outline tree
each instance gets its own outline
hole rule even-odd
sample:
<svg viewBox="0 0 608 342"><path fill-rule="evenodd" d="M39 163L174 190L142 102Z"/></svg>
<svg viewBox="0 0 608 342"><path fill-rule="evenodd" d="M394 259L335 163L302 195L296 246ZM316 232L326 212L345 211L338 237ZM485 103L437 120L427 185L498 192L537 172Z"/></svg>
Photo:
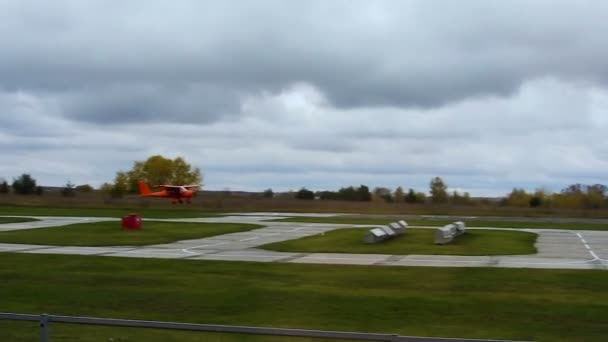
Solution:
<svg viewBox="0 0 608 342"><path fill-rule="evenodd" d="M575 184L573 184L563 189L562 189L561 193L564 194L583 194L581 193L585 192L585 186L579 183Z"/></svg>
<svg viewBox="0 0 608 342"><path fill-rule="evenodd" d="M458 205L466 205L471 204L470 194L467 191L462 194L455 190L452 194L450 200L451 203Z"/></svg>
<svg viewBox="0 0 608 342"><path fill-rule="evenodd" d="M322 200L337 200L338 198L338 193L337 193L333 191L321 191L319 194L319 198Z"/></svg>
<svg viewBox="0 0 608 342"><path fill-rule="evenodd" d="M305 188L302 188L297 192L295 197L298 199L307 200L312 200L316 197L315 196L314 192L309 190Z"/></svg>
<svg viewBox="0 0 608 342"><path fill-rule="evenodd" d="M149 157L146 161L135 161L131 170L126 172L127 180L127 191L134 193L139 192L139 181L144 181L152 185L169 184L181 185L194 184L198 184L202 182L202 176L199 168L194 168L181 157L177 157L173 160L159 155Z"/></svg>
<svg viewBox="0 0 608 342"><path fill-rule="evenodd" d="M100 186L100 190L105 193L110 194L112 190L114 184L106 182Z"/></svg>
<svg viewBox="0 0 608 342"><path fill-rule="evenodd" d="M76 186L75 189L77 192L88 193L92 192L94 190L92 186L88 184L84 184L82 185Z"/></svg>
<svg viewBox="0 0 608 342"><path fill-rule="evenodd" d="M410 203L416 203L417 201L417 197L416 193L414 189L410 188L408 191L407 195L405 197L405 202Z"/></svg>
<svg viewBox="0 0 608 342"><path fill-rule="evenodd" d="M593 184L595 185L591 185L587 186L587 194L596 194L603 198L604 198L608 189L605 185L601 184Z"/></svg>
<svg viewBox="0 0 608 342"><path fill-rule="evenodd" d="M422 192L417 192L416 195L416 203L425 203L426 201L426 194Z"/></svg>
<svg viewBox="0 0 608 342"><path fill-rule="evenodd" d="M382 199L386 202L393 202L391 191L389 188L381 187L377 187L373 190L373 194L375 198Z"/></svg>
<svg viewBox="0 0 608 342"><path fill-rule="evenodd" d="M525 191L524 189L520 189L514 188L511 193L507 196L507 204L511 206L526 207L530 205L532 201L530 201L532 196Z"/></svg>
<svg viewBox="0 0 608 342"><path fill-rule="evenodd" d="M451 196L450 201L454 204L460 204L462 197L458 192L457 190L454 190Z"/></svg>
<svg viewBox="0 0 608 342"><path fill-rule="evenodd" d="M530 198L530 207L538 207L542 205L543 204L543 200L540 196L534 195L531 197Z"/></svg>
<svg viewBox="0 0 608 342"><path fill-rule="evenodd" d="M268 189L266 189L263 193L263 197L266 198L272 198L274 197L274 193L272 189L270 188Z"/></svg>
<svg viewBox="0 0 608 342"><path fill-rule="evenodd" d="M124 172L117 172L114 182L110 191L110 193L111 197L116 198L120 198L124 196L128 189L128 179L129 181L127 174Z"/></svg>
<svg viewBox="0 0 608 342"><path fill-rule="evenodd" d="M65 197L71 197L75 196L76 192L75 189L75 185L68 181L64 188L61 191L61 195Z"/></svg>
<svg viewBox="0 0 608 342"><path fill-rule="evenodd" d="M357 190L357 199L355 200L362 201L371 201L372 197L372 195L368 187L364 185L360 185L360 186Z"/></svg>
<svg viewBox="0 0 608 342"><path fill-rule="evenodd" d="M17 194L27 195L32 194L38 194L38 188L37 190L36 180L32 178L29 174L22 174L21 176L13 181L12 187Z"/></svg>
<svg viewBox="0 0 608 342"><path fill-rule="evenodd" d="M404 192L403 188L400 186L398 187L397 187L393 194L394 200L396 202L404 202L405 195Z"/></svg>
<svg viewBox="0 0 608 342"><path fill-rule="evenodd" d="M443 203L447 202L448 198L447 190L447 186L444 182L440 177L436 177L431 180L430 185L430 190L431 196L433 203Z"/></svg>
<svg viewBox="0 0 608 342"><path fill-rule="evenodd" d="M0 193L9 193L9 186L6 180L2 180L2 182L0 184Z"/></svg>

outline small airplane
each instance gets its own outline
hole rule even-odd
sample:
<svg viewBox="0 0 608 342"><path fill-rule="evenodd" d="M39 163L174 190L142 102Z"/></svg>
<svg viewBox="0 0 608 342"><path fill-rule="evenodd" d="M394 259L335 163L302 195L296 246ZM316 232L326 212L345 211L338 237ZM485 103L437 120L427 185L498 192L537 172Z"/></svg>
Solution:
<svg viewBox="0 0 608 342"><path fill-rule="evenodd" d="M152 192L146 183L142 181L139 181L140 195L143 197L152 197L167 198L171 198L173 204L179 203L181 204L185 202L189 204L191 203L191 199L195 194L197 190L201 185L158 185L154 188L163 188L163 190L155 192Z"/></svg>

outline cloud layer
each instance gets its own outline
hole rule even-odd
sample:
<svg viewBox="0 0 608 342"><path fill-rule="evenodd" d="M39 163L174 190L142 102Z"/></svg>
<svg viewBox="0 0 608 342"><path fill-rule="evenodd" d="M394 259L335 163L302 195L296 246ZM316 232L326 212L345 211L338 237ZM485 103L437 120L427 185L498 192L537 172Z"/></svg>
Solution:
<svg viewBox="0 0 608 342"><path fill-rule="evenodd" d="M482 195L502 194L514 186L560 188L574 182L602 182L608 160L608 145L603 138L608 127L608 62L601 32L606 32L608 7L596 2L517 1L505 2L470 1L454 4L443 1L310 1L300 4L281 1L224 1L216 3L185 1L170 5L159 1L131 1L114 7L97 1L5 1L0 6L0 147L6 160L0 166L0 177L10 178L29 171L44 184L61 185L68 181L98 185L113 178L113 173L153 154L181 155L204 171L208 188L258 190L270 187L279 190L300 188L331 189L349 185L402 186L425 190L431 177L441 175L450 186Z"/></svg>

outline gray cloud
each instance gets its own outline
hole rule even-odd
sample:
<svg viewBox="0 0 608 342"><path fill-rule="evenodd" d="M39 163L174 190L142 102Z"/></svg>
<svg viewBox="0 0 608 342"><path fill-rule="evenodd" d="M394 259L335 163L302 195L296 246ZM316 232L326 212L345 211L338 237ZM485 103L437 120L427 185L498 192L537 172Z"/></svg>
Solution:
<svg viewBox="0 0 608 342"><path fill-rule="evenodd" d="M608 52L601 33L607 30L608 5L592 1L513 1L505 2L471 1L455 3L443 1L310 1L299 3L280 1L165 2L141 0L109 5L102 1L0 1L0 147L4 158L0 173L5 179L26 171L36 174L46 183L60 185L67 181L98 184L112 179L114 172L153 154L182 155L206 172L206 184L211 188L251 189L312 187L329 188L360 184L413 187L424 191L431 176L442 175L452 187L494 195L515 186L546 186L557 190L571 182L600 182L608 165L608 144L606 140L608 97Z"/></svg>
<svg viewBox="0 0 608 342"><path fill-rule="evenodd" d="M608 75L608 61L604 58L606 47L599 32L606 31L608 7L594 2L519 1L506 3L471 1L464 6L443 1L375 2L325 1L290 4L279 1L201 3L196 1L167 6L161 2L135 1L111 7L102 2L8 2L0 7L0 40L3 50L0 60L0 87L6 90L45 91L61 96L78 97L68 104L67 116L86 121L123 121L127 116L139 120L177 120L185 122L209 122L235 111L235 105L242 96L263 91L277 92L294 83L303 82L313 85L326 95L329 102L341 108L394 106L416 108L438 107L470 98L489 95L510 96L524 83L538 78L553 77L605 85Z"/></svg>
<svg viewBox="0 0 608 342"><path fill-rule="evenodd" d="M239 97L234 90L211 86L186 84L172 87L162 86L148 85L116 85L108 88L96 89L89 89L78 92L65 94L61 99L65 116L74 120L101 123L141 123L159 121L169 121L206 123L215 121L221 117L234 115L239 109Z"/></svg>

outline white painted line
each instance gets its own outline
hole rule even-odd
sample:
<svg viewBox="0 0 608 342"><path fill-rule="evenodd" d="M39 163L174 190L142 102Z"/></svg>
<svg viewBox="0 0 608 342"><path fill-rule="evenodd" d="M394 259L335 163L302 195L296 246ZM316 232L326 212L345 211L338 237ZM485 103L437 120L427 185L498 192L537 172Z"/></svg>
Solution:
<svg viewBox="0 0 608 342"><path fill-rule="evenodd" d="M581 233L575 233L580 239L588 251L594 259L592 261L602 260L603 259L599 258L597 254L592 250L590 246L583 237Z"/></svg>
<svg viewBox="0 0 608 342"><path fill-rule="evenodd" d="M249 258L284 258L284 256L278 255L255 255L241 254L243 255L237 254L224 255L220 254L204 254L201 256L205 257L214 258L231 258L235 257L244 258L242 257Z"/></svg>
<svg viewBox="0 0 608 342"><path fill-rule="evenodd" d="M510 260L499 261L499 263L510 264L535 265L556 265L579 264L583 264L594 261L596 260L585 260L562 262L542 262L520 261L508 261ZM419 261L426 262L433 262L438 263L436 262L459 263L488 263L488 267L494 267L488 261L456 260L436 260L414 259L403 259L397 262L397 263L405 261L409 262L410 260L415 262Z"/></svg>
<svg viewBox="0 0 608 342"><path fill-rule="evenodd" d="M174 253L175 250L160 251L156 250L152 251L144 249L137 249L139 250L134 250L121 252L119 251L113 254L137 254L158 255L168 255L183 256L183 254L181 253Z"/></svg>
<svg viewBox="0 0 608 342"><path fill-rule="evenodd" d="M196 255L200 255L200 253L190 251L187 249L182 249L181 251L188 254Z"/></svg>
<svg viewBox="0 0 608 342"><path fill-rule="evenodd" d="M227 242L219 242L221 243L203 245L190 247L185 249L180 250L182 251L189 254L201 254L199 253L198 253L190 251L192 249L197 249L206 247L210 247L225 244L229 243Z"/></svg>
<svg viewBox="0 0 608 342"><path fill-rule="evenodd" d="M261 238L259 236L257 237L250 238L239 240L239 242L251 241L254 240Z"/></svg>

